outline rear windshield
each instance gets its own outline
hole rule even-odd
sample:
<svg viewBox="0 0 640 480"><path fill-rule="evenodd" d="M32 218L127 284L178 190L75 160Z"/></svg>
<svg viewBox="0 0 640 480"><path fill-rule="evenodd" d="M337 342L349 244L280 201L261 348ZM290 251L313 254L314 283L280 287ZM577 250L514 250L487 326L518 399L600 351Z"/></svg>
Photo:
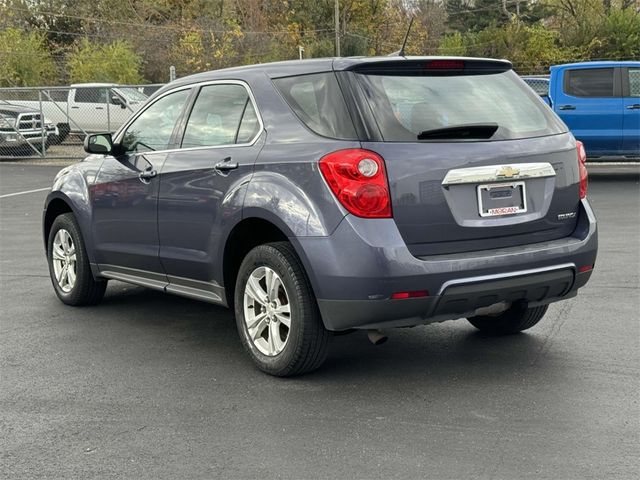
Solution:
<svg viewBox="0 0 640 480"><path fill-rule="evenodd" d="M322 136L338 139L357 139L354 127L346 106L345 101L334 73L330 72L282 78L274 80L275 85L296 115L309 129Z"/></svg>
<svg viewBox="0 0 640 480"><path fill-rule="evenodd" d="M566 127L518 77L512 70L507 72L471 75L442 75L438 76L414 75L384 75L356 74L382 135L384 141L414 142L418 140L418 135L427 131L472 124L497 124L498 128L489 140L518 139L562 133L566 131Z"/></svg>

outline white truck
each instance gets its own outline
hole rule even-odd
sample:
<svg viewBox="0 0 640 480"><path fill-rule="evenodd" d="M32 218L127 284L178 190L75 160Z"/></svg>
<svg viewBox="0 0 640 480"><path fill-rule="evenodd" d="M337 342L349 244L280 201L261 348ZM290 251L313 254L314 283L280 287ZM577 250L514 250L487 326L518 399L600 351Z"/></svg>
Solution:
<svg viewBox="0 0 640 480"><path fill-rule="evenodd" d="M20 105L36 111L42 110L47 123L52 123L59 129L59 141L63 141L70 133L77 133L81 134L101 132L114 132L136 111L140 108L148 97L133 87L124 87L116 84L100 83L74 84L69 87L57 87L42 89L0 89L0 104L8 102L14 105Z"/></svg>

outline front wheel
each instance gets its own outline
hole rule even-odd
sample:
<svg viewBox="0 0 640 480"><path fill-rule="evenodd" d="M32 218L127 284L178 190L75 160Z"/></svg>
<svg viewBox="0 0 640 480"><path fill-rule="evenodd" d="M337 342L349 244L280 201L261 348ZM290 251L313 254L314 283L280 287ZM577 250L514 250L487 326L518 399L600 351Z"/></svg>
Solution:
<svg viewBox="0 0 640 480"><path fill-rule="evenodd" d="M107 284L107 280L95 280L92 273L80 229L74 216L70 213L59 215L54 221L49 235L47 253L50 275L55 292L63 303L76 306L97 304L103 298Z"/></svg>
<svg viewBox="0 0 640 480"><path fill-rule="evenodd" d="M506 311L496 316L480 316L470 317L467 319L473 326L482 331L497 334L514 334L532 327L542 319L548 309L548 305L529 308L523 305L515 305Z"/></svg>
<svg viewBox="0 0 640 480"><path fill-rule="evenodd" d="M235 292L235 312L238 331L245 348L258 368L266 373L277 376L289 376L302 374L318 368L323 362L326 356L329 334L323 325L314 295L305 272L292 246L285 241L258 246L249 252L240 266Z"/></svg>

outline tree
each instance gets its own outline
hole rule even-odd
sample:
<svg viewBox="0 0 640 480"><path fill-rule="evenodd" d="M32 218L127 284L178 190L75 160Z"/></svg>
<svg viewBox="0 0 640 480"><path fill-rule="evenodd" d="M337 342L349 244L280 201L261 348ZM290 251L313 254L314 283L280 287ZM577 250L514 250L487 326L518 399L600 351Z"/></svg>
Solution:
<svg viewBox="0 0 640 480"><path fill-rule="evenodd" d="M51 84L55 79L57 75L52 56L47 49L43 33L34 32L24 33L16 28L8 28L0 32L0 86L41 86Z"/></svg>
<svg viewBox="0 0 640 480"><path fill-rule="evenodd" d="M124 41L117 41L105 45L91 43L86 37L80 41L69 56L68 65L71 82L110 82L124 84L135 84L143 81L140 71L142 60L140 56L136 54L130 44Z"/></svg>

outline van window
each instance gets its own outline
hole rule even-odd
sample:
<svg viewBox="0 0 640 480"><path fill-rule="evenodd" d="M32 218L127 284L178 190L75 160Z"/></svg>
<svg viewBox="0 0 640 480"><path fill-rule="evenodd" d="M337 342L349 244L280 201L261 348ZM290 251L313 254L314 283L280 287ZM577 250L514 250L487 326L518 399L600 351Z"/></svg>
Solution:
<svg viewBox="0 0 640 480"><path fill-rule="evenodd" d="M74 99L76 103L107 103L108 95L108 88L106 87L97 88L93 87L87 87L85 88L80 88L76 89Z"/></svg>
<svg viewBox="0 0 640 480"><path fill-rule="evenodd" d="M640 97L640 68L628 68L629 82L629 91L630 89L629 97Z"/></svg>
<svg viewBox="0 0 640 480"><path fill-rule="evenodd" d="M565 72L564 89L566 94L578 97L614 97L614 68L598 68L596 69L580 69L568 70Z"/></svg>

